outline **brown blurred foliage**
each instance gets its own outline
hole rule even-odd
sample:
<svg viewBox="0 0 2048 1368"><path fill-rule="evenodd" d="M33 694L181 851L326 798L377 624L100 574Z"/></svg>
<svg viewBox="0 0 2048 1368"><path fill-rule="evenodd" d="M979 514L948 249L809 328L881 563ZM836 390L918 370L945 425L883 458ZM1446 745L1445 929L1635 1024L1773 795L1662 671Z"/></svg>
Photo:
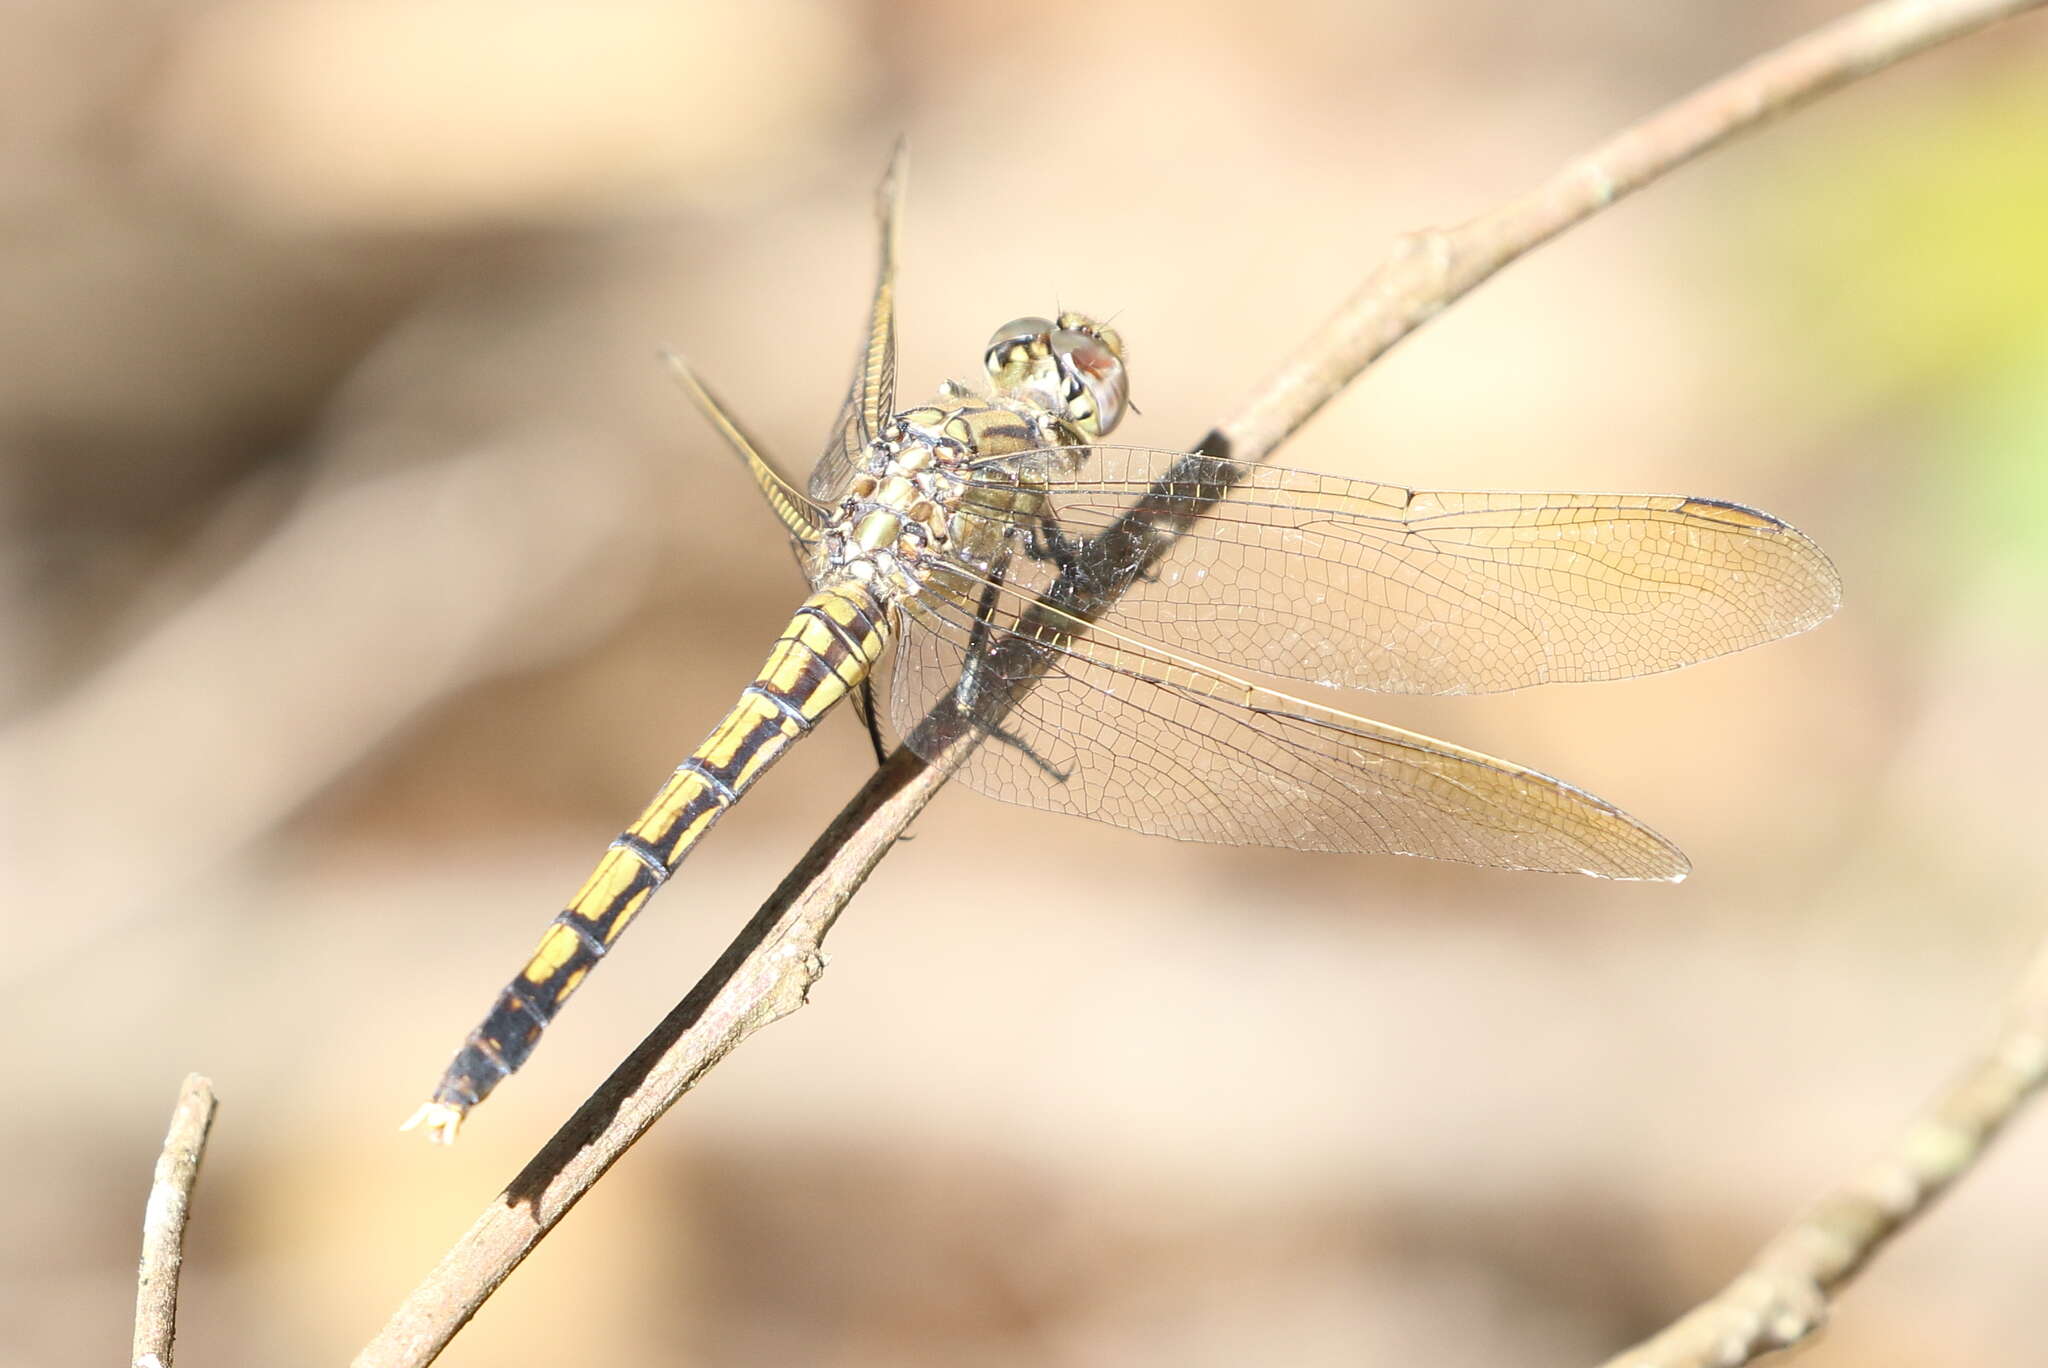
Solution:
<svg viewBox="0 0 2048 1368"><path fill-rule="evenodd" d="M1066 303L1114 314L1133 350L1138 442L1184 444L1237 399L1406 230L1482 209L1588 142L1838 7L1577 3L959 6L434 0L10 4L0 78L0 634L10 1101L0 1134L20 1169L0 1212L0 1364L87 1364L119 1353L148 1169L180 1076L209 1072L224 1100L196 1210L182 1339L188 1363L337 1362L724 941L871 763L854 723L838 719L749 799L452 1154L393 1130L590 861L753 670L800 587L769 517L653 359L661 342L685 349L789 466L807 465L837 404L869 274L868 187L899 130L915 147L902 314L905 388L969 374L990 325ZM1651 488L1766 506L1830 547L1849 587L1843 615L1803 639L1654 680L1372 710L1585 782L1682 841L1698 872L1676 890L1174 845L947 795L855 905L813 1008L751 1044L642 1145L458 1341L448 1363L1584 1363L1713 1288L1783 1216L1876 1142L1976 1039L2042 915L2048 564L2048 25L2033 21L1919 60L1718 155L1548 249L1408 343L1296 441L1288 463L1435 486ZM2036 1124L1867 1278L1810 1364L1992 1368L2037 1362L2048 1138ZM988 880L990 842L1036 878Z"/></svg>

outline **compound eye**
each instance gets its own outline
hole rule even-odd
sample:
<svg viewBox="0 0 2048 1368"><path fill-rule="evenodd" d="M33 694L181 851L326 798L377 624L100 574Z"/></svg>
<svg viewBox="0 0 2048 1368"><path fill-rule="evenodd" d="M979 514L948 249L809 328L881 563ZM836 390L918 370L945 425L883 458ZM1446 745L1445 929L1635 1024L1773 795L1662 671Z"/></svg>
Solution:
<svg viewBox="0 0 2048 1368"><path fill-rule="evenodd" d="M1046 336L1054 331L1054 325L1050 320L1040 317L1022 317L1005 324L991 334L985 352L985 365L990 374L994 375L1015 359L1017 350L1021 347L1027 351L1043 344Z"/></svg>
<svg viewBox="0 0 2048 1368"><path fill-rule="evenodd" d="M1094 333L1071 329L1057 329L1050 336L1050 347L1060 370L1068 419L1085 434L1096 438L1107 435L1120 422L1128 406L1127 378L1122 362L1108 344Z"/></svg>

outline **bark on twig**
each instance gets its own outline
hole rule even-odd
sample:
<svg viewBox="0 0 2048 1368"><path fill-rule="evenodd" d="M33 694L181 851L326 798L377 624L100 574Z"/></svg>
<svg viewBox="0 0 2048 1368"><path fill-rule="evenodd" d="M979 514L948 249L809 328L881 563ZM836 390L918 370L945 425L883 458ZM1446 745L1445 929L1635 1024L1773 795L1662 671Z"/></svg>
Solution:
<svg viewBox="0 0 2048 1368"><path fill-rule="evenodd" d="M1573 161L1524 196L1461 226L1412 235L1245 405L1201 444L1246 464L1261 461L1369 364L1439 311L1521 255L1730 137L1848 82L2048 0L1889 0L1865 7L1719 79ZM797 1007L823 967L821 940L873 867L944 782L943 773L901 749L869 780L705 977L487 1209L355 1361L358 1368L427 1364L533 1247L649 1125L745 1036Z"/></svg>
<svg viewBox="0 0 2048 1368"><path fill-rule="evenodd" d="M192 1195L216 1106L211 1081L194 1073L184 1080L155 1172L145 1213L131 1363L134 1368L171 1368L184 1237Z"/></svg>
<svg viewBox="0 0 2048 1368"><path fill-rule="evenodd" d="M1917 1217L1973 1166L1997 1134L2048 1080L2048 943L2044 943L2019 989L2005 1025L1988 1049L1895 1138L1887 1150L1772 1239L1734 1282L1657 1335L1609 1361L1602 1368L1734 1368L1805 1340L1823 1325L1831 1295L1852 1278L1888 1239Z"/></svg>

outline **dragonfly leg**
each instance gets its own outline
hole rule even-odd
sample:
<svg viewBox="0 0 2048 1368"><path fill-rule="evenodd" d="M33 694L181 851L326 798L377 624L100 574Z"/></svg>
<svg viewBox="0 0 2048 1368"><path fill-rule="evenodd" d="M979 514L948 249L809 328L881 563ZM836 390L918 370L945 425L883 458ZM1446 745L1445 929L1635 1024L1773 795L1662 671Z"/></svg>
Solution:
<svg viewBox="0 0 2048 1368"><path fill-rule="evenodd" d="M1036 752L1023 737L997 725L983 724L980 729L991 739L1010 746L1016 750L1054 782L1064 784L1071 778L1072 770L1057 767Z"/></svg>
<svg viewBox="0 0 2048 1368"><path fill-rule="evenodd" d="M1066 534L1049 518L1028 529L1013 526L1008 530L1022 539L1025 554L1033 560L1050 562L1063 572L1070 570L1083 542Z"/></svg>
<svg viewBox="0 0 2048 1368"><path fill-rule="evenodd" d="M965 656L965 664L954 691L963 713L989 738L1012 747L1055 782L1066 783L1072 771L1059 769L1037 753L1023 737L1002 727L998 721L983 719L978 701L985 681L982 675L992 633L1001 631L1005 637L1013 635L996 626L993 619L1007 564L1007 557L993 568L980 596Z"/></svg>
<svg viewBox="0 0 2048 1368"><path fill-rule="evenodd" d="M1022 541L1025 555L1034 560L1051 562L1063 574L1071 574L1088 539L1072 537L1065 533L1048 517L1029 529L1013 527L1008 530ZM1138 570L1135 576L1136 582L1152 583L1158 581L1159 573L1156 568L1145 567Z"/></svg>
<svg viewBox="0 0 2048 1368"><path fill-rule="evenodd" d="M873 747L878 767L886 763L887 748L880 728L876 698L871 679L863 679L858 689L858 704L860 716Z"/></svg>

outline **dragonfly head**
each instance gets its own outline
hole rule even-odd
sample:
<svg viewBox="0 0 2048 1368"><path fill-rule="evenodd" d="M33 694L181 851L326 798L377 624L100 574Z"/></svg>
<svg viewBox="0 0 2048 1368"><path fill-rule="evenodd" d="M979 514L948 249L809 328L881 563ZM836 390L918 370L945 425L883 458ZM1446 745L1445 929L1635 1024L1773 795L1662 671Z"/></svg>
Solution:
<svg viewBox="0 0 2048 1368"><path fill-rule="evenodd" d="M1121 420L1128 406L1128 387L1121 339L1115 331L1071 310L1053 321L1040 317L1019 318L999 328L990 336L984 361L997 394L1019 399L1049 410L1090 438L1105 437Z"/></svg>

